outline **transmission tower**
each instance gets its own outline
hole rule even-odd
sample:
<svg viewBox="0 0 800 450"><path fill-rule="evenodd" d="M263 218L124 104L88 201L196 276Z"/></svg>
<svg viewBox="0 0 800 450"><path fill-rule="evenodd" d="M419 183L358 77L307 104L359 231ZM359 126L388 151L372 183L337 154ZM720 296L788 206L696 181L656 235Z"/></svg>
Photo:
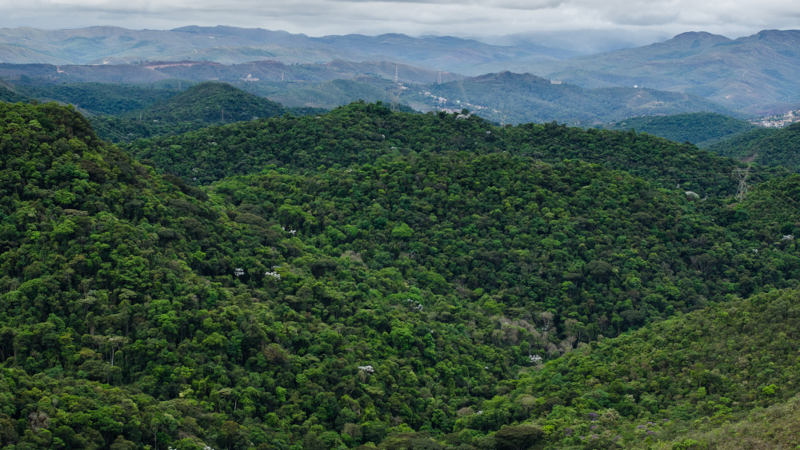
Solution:
<svg viewBox="0 0 800 450"><path fill-rule="evenodd" d="M749 163L745 168L738 167L733 170L733 175L738 181L738 187L736 197L736 199L740 201L744 199L748 191L747 180L748 179L751 166Z"/></svg>

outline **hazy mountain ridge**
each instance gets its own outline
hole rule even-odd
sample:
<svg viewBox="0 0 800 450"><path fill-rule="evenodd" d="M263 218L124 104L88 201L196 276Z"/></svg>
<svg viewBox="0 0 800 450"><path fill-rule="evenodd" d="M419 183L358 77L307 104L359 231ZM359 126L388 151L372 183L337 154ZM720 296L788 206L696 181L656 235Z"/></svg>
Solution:
<svg viewBox="0 0 800 450"><path fill-rule="evenodd" d="M0 78L14 82L24 81L55 83L73 82L138 83L149 83L173 79L196 81L256 82L261 81L281 82L308 81L329 81L339 79L347 79L363 75L394 79L396 74L398 81L417 83L432 83L440 80L444 82L464 78L460 75L383 61L373 62L357 62L336 60L325 63L305 64L286 64L272 59L255 62L232 64L202 61L157 61L141 64L73 65L31 64L0 64Z"/></svg>
<svg viewBox="0 0 800 450"><path fill-rule="evenodd" d="M204 60L230 64L265 59L278 59L287 63L320 63L337 59L360 60L386 59L414 65L423 65L432 69L456 72L480 73L486 67L503 62L552 60L560 51L534 46L511 47L485 44L474 40L451 37L412 37L400 34L387 34L376 36L352 35L315 37L278 31L229 27L200 27L194 26L168 30L131 30L114 27L93 27L80 29L47 31L25 28L0 30L0 61L18 63L87 64L120 63L160 60Z"/></svg>
<svg viewBox="0 0 800 450"><path fill-rule="evenodd" d="M696 96L651 89L623 87L588 89L571 84L548 80L534 75L501 72L446 83L425 86L428 98L422 98L410 88L402 92L399 99L417 109L426 110L443 107L453 110L466 108L490 120L500 123L518 123L555 121L576 125L593 125L639 115L659 115L689 112L729 112L725 108Z"/></svg>
<svg viewBox="0 0 800 450"><path fill-rule="evenodd" d="M758 113L776 108L784 108L800 102L800 80L796 76L800 69L800 30L765 30L753 35L732 40L725 37L706 33L684 33L669 40L647 46L594 55L557 63L543 71L552 77L589 87L638 85L658 89L691 93L708 99L730 108L752 113Z"/></svg>

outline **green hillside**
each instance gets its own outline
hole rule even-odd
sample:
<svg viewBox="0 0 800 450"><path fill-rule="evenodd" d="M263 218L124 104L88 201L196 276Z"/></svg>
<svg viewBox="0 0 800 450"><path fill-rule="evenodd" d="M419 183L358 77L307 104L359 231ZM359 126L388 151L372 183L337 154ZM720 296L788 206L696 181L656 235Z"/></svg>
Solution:
<svg viewBox="0 0 800 450"><path fill-rule="evenodd" d="M275 116L285 113L285 109L279 104L266 99L249 94L226 83L210 82L203 82L195 85L168 100L155 104L142 112L143 119L163 121L182 122L193 121L205 123L221 123L243 121Z"/></svg>
<svg viewBox="0 0 800 450"><path fill-rule="evenodd" d="M460 150L481 154L504 151L554 162L569 158L597 163L613 169L623 169L671 189L677 185L702 195L727 195L735 192L737 184L731 173L736 164L733 160L659 138L627 132L584 130L553 124L528 124L515 127L497 127L477 117L443 113L415 114L392 112L387 106L355 103L321 116L289 117L209 128L177 136L167 136L133 143L127 147L137 157L148 160L161 170L183 177L188 181L204 184L232 175L257 171L266 164L310 170L320 167L344 166L356 163L367 163L384 154ZM762 179L766 172L754 168L751 182Z"/></svg>
<svg viewBox="0 0 800 450"><path fill-rule="evenodd" d="M484 413L464 415L455 425L460 435L478 434L480 430L507 430L495 433L495 439L527 433L537 438L525 444L541 444L559 447L573 446L593 448L654 448L658 442L674 442L673 448L713 448L709 444L741 449L743 441L773 448L792 448L800 443L800 438L782 428L798 429L784 418L781 424L755 423L754 418L775 415L797 417L796 411L786 411L788 405L795 405L798 388L798 349L791 343L799 338L800 310L797 301L800 291L790 290L766 293L746 300L735 300L686 315L679 316L614 339L607 339L580 349L522 375L507 394L475 406ZM768 430L767 434L727 436L719 432ZM755 412L747 418L748 409L776 405L770 412Z"/></svg>
<svg viewBox="0 0 800 450"><path fill-rule="evenodd" d="M16 102L25 101L28 99L24 95L20 94L12 87L0 81L0 101L15 103Z"/></svg>
<svg viewBox="0 0 800 450"><path fill-rule="evenodd" d="M28 96L43 101L55 101L73 105L81 110L94 115L119 115L146 108L161 101L165 101L180 92L177 86L171 86L165 83L148 85L130 85L110 83L65 83L61 84L39 83L18 84L17 88Z"/></svg>
<svg viewBox="0 0 800 450"><path fill-rule="evenodd" d="M624 120L605 127L609 129L622 130L634 130L658 136L678 142L689 142L701 147L707 147L721 141L757 128L748 122L719 114L713 113L689 113L667 116L637 117Z"/></svg>
<svg viewBox="0 0 800 450"><path fill-rule="evenodd" d="M800 229L790 190L800 186L800 178L764 173L743 202L734 203L728 198L733 161L657 138L627 133L571 129L551 124L498 128L474 117L394 113L380 105L355 104L318 117L280 118L217 127L152 142L193 142L213 136L229 153L216 154L221 169L246 175L216 177L206 148L155 147L151 160L168 161L164 148L184 159L191 149L211 185L196 187L173 175L159 175L118 148L98 140L85 118L66 107L1 103L0 188L0 445L21 448L169 448L344 448L375 444L385 447L515 448L519 439L542 439L547 445L582 444L564 430L590 430L591 413L598 412L609 435L630 444L640 420L669 418L659 440L685 439L689 423L743 418L749 407L775 405L796 395L796 291L800 272L800 254L794 240L782 238ZM680 174L702 175L705 201L676 188L665 161L675 162ZM175 169L193 167L177 158Z"/></svg>
<svg viewBox="0 0 800 450"><path fill-rule="evenodd" d="M709 150L719 154L739 159L748 159L767 166L781 166L794 171L800 171L800 122L780 129L759 129L727 139L710 147Z"/></svg>
<svg viewBox="0 0 800 450"><path fill-rule="evenodd" d="M136 110L117 116L92 117L92 122L101 137L116 142L127 142L138 138L183 133L211 125L253 120L259 118L279 116L288 113L301 115L318 113L324 111L311 108L286 108L276 102L251 94L225 83L213 82L203 82L195 85L178 94L140 110Z"/></svg>

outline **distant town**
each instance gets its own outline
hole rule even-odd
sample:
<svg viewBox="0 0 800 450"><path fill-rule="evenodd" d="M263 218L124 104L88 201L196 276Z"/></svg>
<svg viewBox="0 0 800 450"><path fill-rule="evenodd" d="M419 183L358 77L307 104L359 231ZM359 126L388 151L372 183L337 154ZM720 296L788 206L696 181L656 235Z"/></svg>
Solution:
<svg viewBox="0 0 800 450"><path fill-rule="evenodd" d="M770 128L782 128L784 127L800 121L800 109L789 111L783 114L768 116L751 121L755 125Z"/></svg>

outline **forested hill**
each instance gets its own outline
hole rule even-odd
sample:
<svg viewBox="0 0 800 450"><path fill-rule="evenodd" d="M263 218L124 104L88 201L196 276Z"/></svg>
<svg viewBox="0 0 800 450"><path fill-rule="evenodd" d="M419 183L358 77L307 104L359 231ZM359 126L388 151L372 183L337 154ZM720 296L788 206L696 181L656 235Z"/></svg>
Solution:
<svg viewBox="0 0 800 450"><path fill-rule="evenodd" d="M723 155L740 159L750 159L760 164L768 166L782 166L794 171L800 171L800 122L780 129L757 129L750 132L727 139L709 148L709 150Z"/></svg>
<svg viewBox="0 0 800 450"><path fill-rule="evenodd" d="M617 132L571 128L553 123L498 127L477 117L463 114L415 114L394 112L380 104L354 103L323 115L302 117L282 117L261 121L209 128L175 136L166 136L132 143L127 148L136 156L150 161L160 170L181 176L190 182L204 184L232 175L258 171L266 164L311 170L321 166L329 167L371 162L380 155L459 150L482 154L504 151L554 162L568 158L579 159L630 172L656 182L665 187L695 191L701 195L727 195L735 192L737 183L730 173L738 163L691 146L631 132ZM754 168L752 182L763 178L763 170Z"/></svg>
<svg viewBox="0 0 800 450"><path fill-rule="evenodd" d="M13 89L2 82L0 82L0 101L9 102L18 102L28 100L25 96L20 94Z"/></svg>
<svg viewBox="0 0 800 450"><path fill-rule="evenodd" d="M204 82L192 86L180 93L167 96L165 100L151 104L141 109L133 110L114 116L93 117L92 121L100 136L113 141L128 141L136 138L179 133L195 130L209 125L230 123L278 116L288 113L301 115L323 111L307 108L287 108L276 102L248 93L226 83L214 82Z"/></svg>
<svg viewBox="0 0 800 450"><path fill-rule="evenodd" d="M196 121L203 123L232 122L277 116L287 112L282 105L271 101L245 92L226 83L212 82L205 82L193 86L177 95L163 102L155 104L142 112L143 119L176 122Z"/></svg>
<svg viewBox="0 0 800 450"><path fill-rule="evenodd" d="M689 113L664 116L636 117L628 119L606 126L606 128L620 130L635 130L639 132L644 132L679 142L689 142L704 148L723 140L753 130L755 126L746 121L715 113Z"/></svg>

